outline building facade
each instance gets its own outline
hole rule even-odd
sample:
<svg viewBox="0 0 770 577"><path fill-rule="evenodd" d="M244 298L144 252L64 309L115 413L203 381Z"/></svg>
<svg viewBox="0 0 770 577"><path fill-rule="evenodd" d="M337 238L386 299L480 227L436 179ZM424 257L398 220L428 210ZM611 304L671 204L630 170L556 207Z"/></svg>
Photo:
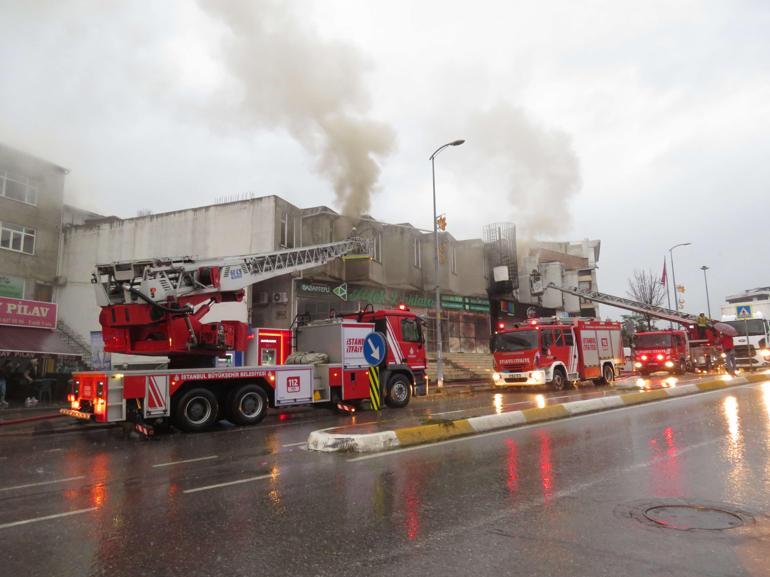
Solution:
<svg viewBox="0 0 770 577"><path fill-rule="evenodd" d="M31 382L55 374L62 374L78 366L80 358L86 354L86 348L67 336L58 323L57 306L54 301L56 288L61 282L59 274L64 183L67 170L53 163L0 144L0 369L8 381L10 398L35 396L41 392L42 384L34 388ZM62 391L48 389L49 394Z"/></svg>

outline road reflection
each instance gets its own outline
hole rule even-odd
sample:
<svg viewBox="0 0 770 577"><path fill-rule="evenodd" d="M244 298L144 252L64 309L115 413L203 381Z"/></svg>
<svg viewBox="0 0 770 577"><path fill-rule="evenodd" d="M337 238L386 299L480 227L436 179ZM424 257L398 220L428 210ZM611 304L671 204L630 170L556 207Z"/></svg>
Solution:
<svg viewBox="0 0 770 577"><path fill-rule="evenodd" d="M543 496L545 504L549 504L553 496L554 479L553 474L551 438L547 431L542 430L538 432L539 442L539 466Z"/></svg>

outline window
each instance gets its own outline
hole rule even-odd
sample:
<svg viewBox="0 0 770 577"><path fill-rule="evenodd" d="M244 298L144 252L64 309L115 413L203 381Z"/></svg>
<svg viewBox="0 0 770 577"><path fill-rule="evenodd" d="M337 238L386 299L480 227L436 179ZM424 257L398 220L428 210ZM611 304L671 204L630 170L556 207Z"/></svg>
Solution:
<svg viewBox="0 0 770 577"><path fill-rule="evenodd" d="M0 248L30 254L34 254L36 229L34 229L3 222L5 223L0 223Z"/></svg>
<svg viewBox="0 0 770 577"><path fill-rule="evenodd" d="M402 333L402 337L403 341L408 342L421 342L421 337L419 327L417 321L413 319L402 319L401 326Z"/></svg>
<svg viewBox="0 0 770 577"><path fill-rule="evenodd" d="M4 171L0 171L0 196L33 205L37 205L38 191L39 187L38 182L25 176Z"/></svg>
<svg viewBox="0 0 770 577"><path fill-rule="evenodd" d="M34 300L46 302L52 302L53 296L53 289L52 285L44 283L36 282L35 285L35 295Z"/></svg>
<svg viewBox="0 0 770 577"><path fill-rule="evenodd" d="M452 245L451 254L451 272L455 274L457 273L457 258L456 247Z"/></svg>
<svg viewBox="0 0 770 577"><path fill-rule="evenodd" d="M372 256L373 260L382 263L382 232L375 232L373 239L373 252Z"/></svg>
<svg viewBox="0 0 770 577"><path fill-rule="evenodd" d="M422 268L422 263L421 246L422 246L420 237L413 240L413 263L416 268Z"/></svg>
<svg viewBox="0 0 770 577"><path fill-rule="evenodd" d="M288 216L287 212L283 212L281 217L280 226L280 237L279 242L281 247L288 247Z"/></svg>
<svg viewBox="0 0 770 577"><path fill-rule="evenodd" d="M572 332L566 329L563 333L563 341L565 346L574 346L574 342Z"/></svg>

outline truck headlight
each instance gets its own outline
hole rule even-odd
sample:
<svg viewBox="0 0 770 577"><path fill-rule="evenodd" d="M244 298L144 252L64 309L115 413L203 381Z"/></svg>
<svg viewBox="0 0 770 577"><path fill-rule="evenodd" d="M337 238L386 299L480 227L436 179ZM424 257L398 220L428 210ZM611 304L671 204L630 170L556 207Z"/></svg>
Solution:
<svg viewBox="0 0 770 577"><path fill-rule="evenodd" d="M637 368L642 368L643 364L642 363L637 361L637 362L634 363L634 367Z"/></svg>
<svg viewBox="0 0 770 577"><path fill-rule="evenodd" d="M665 363L665 367L668 368L672 368L674 365L674 363L670 361L666 361Z"/></svg>
<svg viewBox="0 0 770 577"><path fill-rule="evenodd" d="M501 380L501 376L499 373L495 372L492 376L493 381L497 382Z"/></svg>
<svg viewBox="0 0 770 577"><path fill-rule="evenodd" d="M770 359L770 350L766 349L762 349L764 350L761 350L761 355L765 360Z"/></svg>
<svg viewBox="0 0 770 577"><path fill-rule="evenodd" d="M530 373L530 378L535 381L540 382L545 382L545 372L541 370L537 370L539 371L534 371Z"/></svg>

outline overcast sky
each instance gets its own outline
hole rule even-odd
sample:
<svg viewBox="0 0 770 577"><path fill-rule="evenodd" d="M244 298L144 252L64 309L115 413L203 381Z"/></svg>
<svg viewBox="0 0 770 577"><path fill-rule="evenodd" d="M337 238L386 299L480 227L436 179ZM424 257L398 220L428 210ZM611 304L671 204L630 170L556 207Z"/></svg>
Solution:
<svg viewBox="0 0 770 577"><path fill-rule="evenodd" d="M443 151L436 161L439 211L447 214L448 228L456 238L480 237L483 224L511 220L533 237L565 239L598 238L603 242L598 280L602 290L623 296L634 268L648 268L660 275L667 248L684 241L693 245L675 250L677 281L686 285L686 310L706 310L701 265L708 264L712 311L716 317L725 295L770 283L768 238L770 169L770 3L763 1L607 1L475 2L429 1L218 2L213 0L152 2L0 1L0 58L3 64L0 97L0 141L70 168L65 192L70 202L101 213L130 217L142 208L158 212L213 203L217 197L246 193L279 195L299 206L329 205L341 210L364 210L371 190L371 215L383 220L432 227L430 153L442 143L466 137L465 145Z"/></svg>

